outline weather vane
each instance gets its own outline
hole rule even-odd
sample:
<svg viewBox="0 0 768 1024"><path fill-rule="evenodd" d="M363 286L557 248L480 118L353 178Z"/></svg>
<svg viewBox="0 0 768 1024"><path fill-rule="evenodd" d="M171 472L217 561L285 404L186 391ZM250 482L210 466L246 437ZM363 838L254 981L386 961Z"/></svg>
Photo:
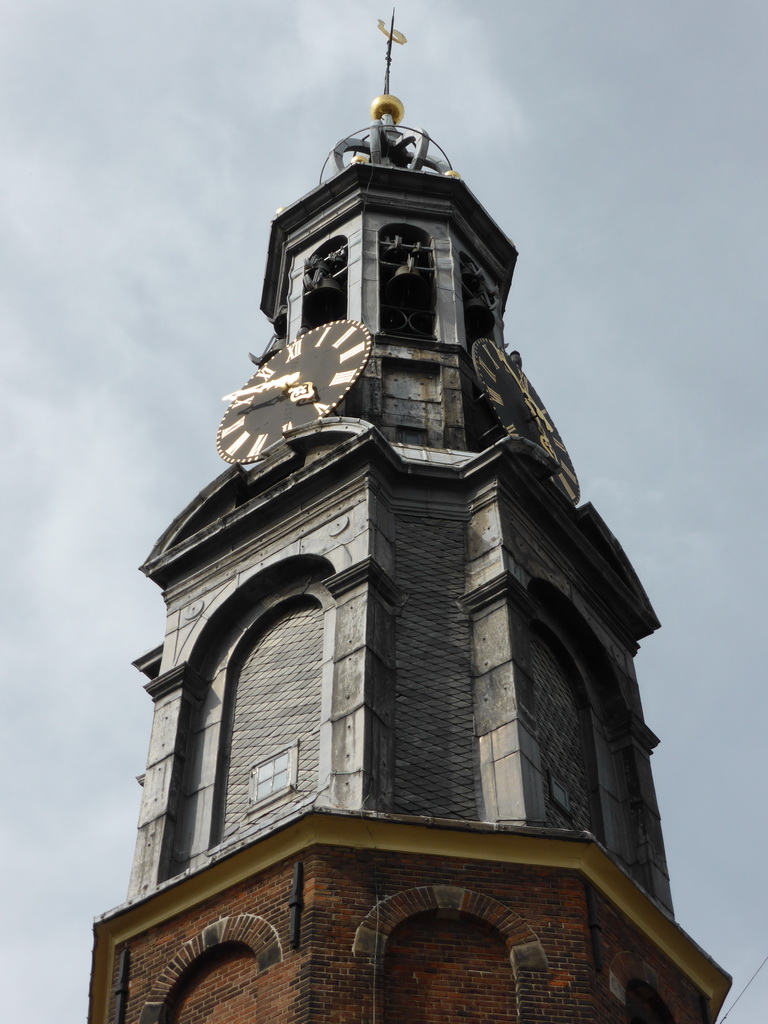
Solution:
<svg viewBox="0 0 768 1024"><path fill-rule="evenodd" d="M394 28L395 13L395 9L393 8L391 23L389 30L387 30L385 23L382 19L378 19L378 28L388 38L386 58L386 69L384 83L384 95L389 95L390 69L392 58L392 45L393 41L401 45L406 43L407 39L403 33Z"/></svg>

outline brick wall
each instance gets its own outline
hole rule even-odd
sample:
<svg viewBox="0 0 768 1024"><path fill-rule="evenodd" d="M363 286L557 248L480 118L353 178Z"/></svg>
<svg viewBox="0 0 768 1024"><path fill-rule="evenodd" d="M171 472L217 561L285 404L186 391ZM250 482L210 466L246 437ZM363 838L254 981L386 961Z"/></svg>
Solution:
<svg viewBox="0 0 768 1024"><path fill-rule="evenodd" d="M487 923L461 917L458 912L432 910L414 916L397 928L388 945L384 968L385 1021L421 1021L425 1024L464 1024L468 1020L486 1020L502 1024L517 1021L514 979L509 957L499 935Z"/></svg>
<svg viewBox="0 0 768 1024"><path fill-rule="evenodd" d="M338 1024L423 1024L479 1021L510 1022L614 1022L626 1019L620 992L634 978L651 983L673 1009L675 1024L701 1024L698 996L689 982L615 909L598 897L597 909L602 931L604 968L596 971L589 934L584 884L576 873L431 856L317 846L302 854L305 876L301 946L292 950L288 930L292 860L287 860L131 940L131 979L126 1024L166 1021L170 1024L303 1024L311 1021ZM374 956L371 935L381 953Z"/></svg>
<svg viewBox="0 0 768 1024"><path fill-rule="evenodd" d="M209 1024L237 1024L251 1020L254 1006L263 1006L264 993L264 977L260 982L256 959L249 949L235 945L224 945L203 957L197 968L180 988L170 1007L170 1015L177 1024L193 1024L204 1019Z"/></svg>

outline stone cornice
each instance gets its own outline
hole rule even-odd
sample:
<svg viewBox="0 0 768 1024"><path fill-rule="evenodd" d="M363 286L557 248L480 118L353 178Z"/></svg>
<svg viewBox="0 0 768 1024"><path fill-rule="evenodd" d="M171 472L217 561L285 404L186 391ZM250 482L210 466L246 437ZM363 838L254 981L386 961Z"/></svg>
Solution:
<svg viewBox="0 0 768 1024"><path fill-rule="evenodd" d="M633 710L629 710L617 718L613 717L607 727L607 738L617 747L633 740L648 754L659 744L660 740L638 715Z"/></svg>
<svg viewBox="0 0 768 1024"><path fill-rule="evenodd" d="M511 572L505 571L490 580L464 595L459 602L462 609L466 614L474 614L501 600L510 602L530 618L535 613L535 604L522 585Z"/></svg>
<svg viewBox="0 0 768 1024"><path fill-rule="evenodd" d="M159 674L160 665L163 651L163 643L154 648L135 659L131 664L139 671L151 680L156 679Z"/></svg>
<svg viewBox="0 0 768 1024"><path fill-rule="evenodd" d="M367 585L378 594L389 604L393 606L400 606L403 601L403 595L400 589L382 567L371 555L352 565L333 576L326 579L322 582L330 593L336 599L361 585Z"/></svg>
<svg viewBox="0 0 768 1024"><path fill-rule="evenodd" d="M200 700L204 694L208 685L191 665L187 662L183 662L166 672L149 681L144 687L154 702L181 690L185 695L195 700Z"/></svg>

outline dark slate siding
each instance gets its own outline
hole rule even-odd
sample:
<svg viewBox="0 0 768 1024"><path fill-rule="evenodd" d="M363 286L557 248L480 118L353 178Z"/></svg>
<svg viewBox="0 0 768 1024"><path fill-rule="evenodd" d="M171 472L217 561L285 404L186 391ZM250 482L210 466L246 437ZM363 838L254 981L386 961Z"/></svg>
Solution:
<svg viewBox="0 0 768 1024"><path fill-rule="evenodd" d="M464 525L453 521L401 516L397 526L396 550L398 583L408 598L398 622L397 656L395 810L407 813L477 819L474 777L473 711L470 678L468 626L456 603L461 595L464 571Z"/></svg>
<svg viewBox="0 0 768 1024"><path fill-rule="evenodd" d="M322 655L322 613L320 607L312 606L285 613L263 634L244 663L238 679L233 723L225 816L225 835L243 818L249 807L249 779L253 766L299 739L298 787L299 791L316 790L317 783L321 689L320 670Z"/></svg>
<svg viewBox="0 0 768 1024"><path fill-rule="evenodd" d="M574 696L563 669L555 654L542 638L534 634L531 638L531 649L535 689L536 711L542 766L546 777L550 771L569 791L571 811L568 815L552 800L548 784L545 784L545 799L548 824L553 827L590 829L589 798L579 716Z"/></svg>

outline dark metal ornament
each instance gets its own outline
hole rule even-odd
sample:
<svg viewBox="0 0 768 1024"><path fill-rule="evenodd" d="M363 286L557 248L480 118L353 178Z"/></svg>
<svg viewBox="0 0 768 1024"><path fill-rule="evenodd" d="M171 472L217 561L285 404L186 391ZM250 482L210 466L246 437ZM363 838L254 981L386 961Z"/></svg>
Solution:
<svg viewBox="0 0 768 1024"><path fill-rule="evenodd" d="M579 485L569 454L550 416L537 393L523 372L519 352L509 355L488 337L476 340L472 350L473 361L478 378L499 420L510 435L532 441L541 447L547 455L558 463L559 469L552 477L554 484L575 504L579 499Z"/></svg>
<svg viewBox="0 0 768 1024"><path fill-rule="evenodd" d="M239 390L224 398L232 402L223 417L217 435L217 450L222 459L230 463L255 463L263 459L265 450L280 439L285 431L311 422L332 412L358 378L366 364L372 348L372 339L367 327L356 321L338 320L317 327L279 348Z"/></svg>

